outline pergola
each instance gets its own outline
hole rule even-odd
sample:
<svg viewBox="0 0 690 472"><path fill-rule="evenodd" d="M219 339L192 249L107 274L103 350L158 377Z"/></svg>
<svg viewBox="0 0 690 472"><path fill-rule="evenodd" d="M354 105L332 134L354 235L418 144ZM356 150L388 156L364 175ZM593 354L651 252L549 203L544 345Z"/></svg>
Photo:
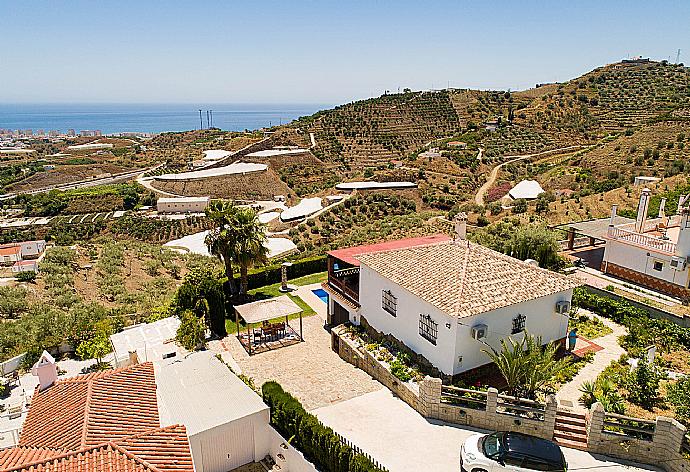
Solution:
<svg viewBox="0 0 690 472"><path fill-rule="evenodd" d="M235 306L235 320L237 328L237 336L241 343L244 345L240 331L239 318L241 317L245 322L247 326L246 345L249 354L252 355L254 350L253 346L256 340L257 334L252 326L262 323L277 319L284 318L284 332L287 333L289 329L297 337L299 342L303 342L302 319L302 309L288 295L282 295L277 297L253 302L237 306ZM299 335L289 324L289 316L299 313ZM270 334L279 325L270 325L260 330L259 336L263 336L266 329ZM275 341L282 345L282 338ZM270 347L268 343L266 345Z"/></svg>

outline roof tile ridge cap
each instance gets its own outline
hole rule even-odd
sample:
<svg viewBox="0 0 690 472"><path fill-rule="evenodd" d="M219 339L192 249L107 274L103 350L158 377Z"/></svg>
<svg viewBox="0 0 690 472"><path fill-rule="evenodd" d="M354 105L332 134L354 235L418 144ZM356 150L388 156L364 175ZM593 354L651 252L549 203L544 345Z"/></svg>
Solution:
<svg viewBox="0 0 690 472"><path fill-rule="evenodd" d="M186 431L186 427L181 424L172 424L174 425L162 426L157 428L153 428L145 431L123 437L119 439L112 441L116 444L121 445L122 442L124 442L137 439L154 434L155 433L173 431L181 428L181 431Z"/></svg>
<svg viewBox="0 0 690 472"><path fill-rule="evenodd" d="M92 379L87 382L87 390L85 403L84 410L84 414L82 430L80 447L86 447L86 441L88 432L89 422L89 412L91 404L91 399L93 383L95 382L95 379Z"/></svg>
<svg viewBox="0 0 690 472"><path fill-rule="evenodd" d="M351 257L357 259L361 256L375 255L394 252L399 252L406 251L435 246L451 244L452 240L445 240L443 241L434 241L426 243L411 246L407 247L386 249L379 250L361 253L355 255Z"/></svg>
<svg viewBox="0 0 690 472"><path fill-rule="evenodd" d="M102 443L97 445L79 448L75 450L63 449L63 453L57 456L40 459L30 462L16 465L10 468L2 469L2 472L8 472L21 470L38 466L39 465L62 460L68 457L75 455L80 454L101 448L108 443Z"/></svg>
<svg viewBox="0 0 690 472"><path fill-rule="evenodd" d="M159 468L145 460L137 455L132 453L126 449L122 446L115 443L111 441L101 445L102 446L107 445L118 451L130 459L140 464L154 472L162 472Z"/></svg>
<svg viewBox="0 0 690 472"><path fill-rule="evenodd" d="M458 290L458 296L454 307L454 311L453 315L459 317L460 315L460 307L462 303L462 297L464 292L466 277L467 279L467 269L469 264L471 248L471 244L469 240L463 239L461 240L453 240L451 244L459 245L463 245L465 248L465 258L461 270L459 274L460 278L460 284Z"/></svg>

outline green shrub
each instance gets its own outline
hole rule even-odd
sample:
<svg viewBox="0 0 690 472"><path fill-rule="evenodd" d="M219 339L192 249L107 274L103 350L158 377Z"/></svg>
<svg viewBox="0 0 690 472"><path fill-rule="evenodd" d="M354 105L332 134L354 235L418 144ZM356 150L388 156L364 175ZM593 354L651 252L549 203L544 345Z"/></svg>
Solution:
<svg viewBox="0 0 690 472"><path fill-rule="evenodd" d="M272 264L250 270L248 276L248 289L253 289L281 282L281 264ZM327 269L326 260L326 256L322 255L298 260L293 262L292 266L288 267L287 272L288 279L298 278L303 276L325 271Z"/></svg>
<svg viewBox="0 0 690 472"><path fill-rule="evenodd" d="M24 272L19 272L15 277L16 280L20 282L34 282L36 278L37 275L35 271L22 271Z"/></svg>
<svg viewBox="0 0 690 472"><path fill-rule="evenodd" d="M185 310L180 314L181 322L176 334L176 340L186 349L192 351L197 349L204 344L205 336L205 330L203 321L190 310Z"/></svg>
<svg viewBox="0 0 690 472"><path fill-rule="evenodd" d="M278 383L271 381L262 385L262 393L265 403L270 407L271 415L271 423L283 437L290 438L292 444L300 451L320 470L327 472L383 472L380 468L375 466L368 458L354 451L350 446L343 444L331 428L325 426L313 415L305 410L298 400L288 393L284 391Z"/></svg>

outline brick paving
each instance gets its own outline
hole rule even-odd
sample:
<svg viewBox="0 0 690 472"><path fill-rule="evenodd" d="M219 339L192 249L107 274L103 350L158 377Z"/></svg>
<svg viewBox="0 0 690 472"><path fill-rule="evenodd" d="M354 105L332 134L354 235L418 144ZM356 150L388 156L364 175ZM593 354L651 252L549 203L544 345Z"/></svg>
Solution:
<svg viewBox="0 0 690 472"><path fill-rule="evenodd" d="M321 307L317 314L303 319L304 342L249 356L234 335L229 335L216 345L216 349L227 349L244 374L253 378L257 386L273 379L281 384L283 388L301 401L305 408L309 410L329 405L384 388L380 383L361 370L342 360L331 348L330 334L323 327L324 319L320 314L325 311ZM311 297L304 296L305 302L311 305L323 302L315 296ZM291 320L290 324L298 331L298 320Z"/></svg>

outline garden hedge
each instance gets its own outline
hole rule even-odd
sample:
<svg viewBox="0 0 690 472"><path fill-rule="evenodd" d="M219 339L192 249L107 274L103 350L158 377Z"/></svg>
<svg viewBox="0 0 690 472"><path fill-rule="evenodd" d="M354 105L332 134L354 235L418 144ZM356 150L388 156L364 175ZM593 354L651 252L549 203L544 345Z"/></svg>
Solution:
<svg viewBox="0 0 690 472"><path fill-rule="evenodd" d="M612 298L595 294L584 288L575 288L572 301L574 305L591 311L625 326L630 332L622 338L624 346L634 355L638 355L642 350L651 344L655 344L667 350L679 347L690 350L690 328L685 328L667 320L653 318L651 314L624 301L616 300Z"/></svg>
<svg viewBox="0 0 690 472"><path fill-rule="evenodd" d="M248 289L252 289L274 284L281 282L281 264L272 264L267 266L262 267L251 270L248 275ZM287 271L288 279L291 279L324 271L327 269L326 256L321 255L294 261ZM240 278L236 277L237 281Z"/></svg>
<svg viewBox="0 0 690 472"><path fill-rule="evenodd" d="M265 403L270 407L271 417L271 423L285 438L289 438L292 445L304 454L306 458L316 465L317 469L327 472L383 472L383 470L375 465L365 456L354 451L350 446L343 444L331 428L325 426L313 415L307 412L298 400L288 393L284 391L278 383L271 381L262 385L262 393Z"/></svg>

